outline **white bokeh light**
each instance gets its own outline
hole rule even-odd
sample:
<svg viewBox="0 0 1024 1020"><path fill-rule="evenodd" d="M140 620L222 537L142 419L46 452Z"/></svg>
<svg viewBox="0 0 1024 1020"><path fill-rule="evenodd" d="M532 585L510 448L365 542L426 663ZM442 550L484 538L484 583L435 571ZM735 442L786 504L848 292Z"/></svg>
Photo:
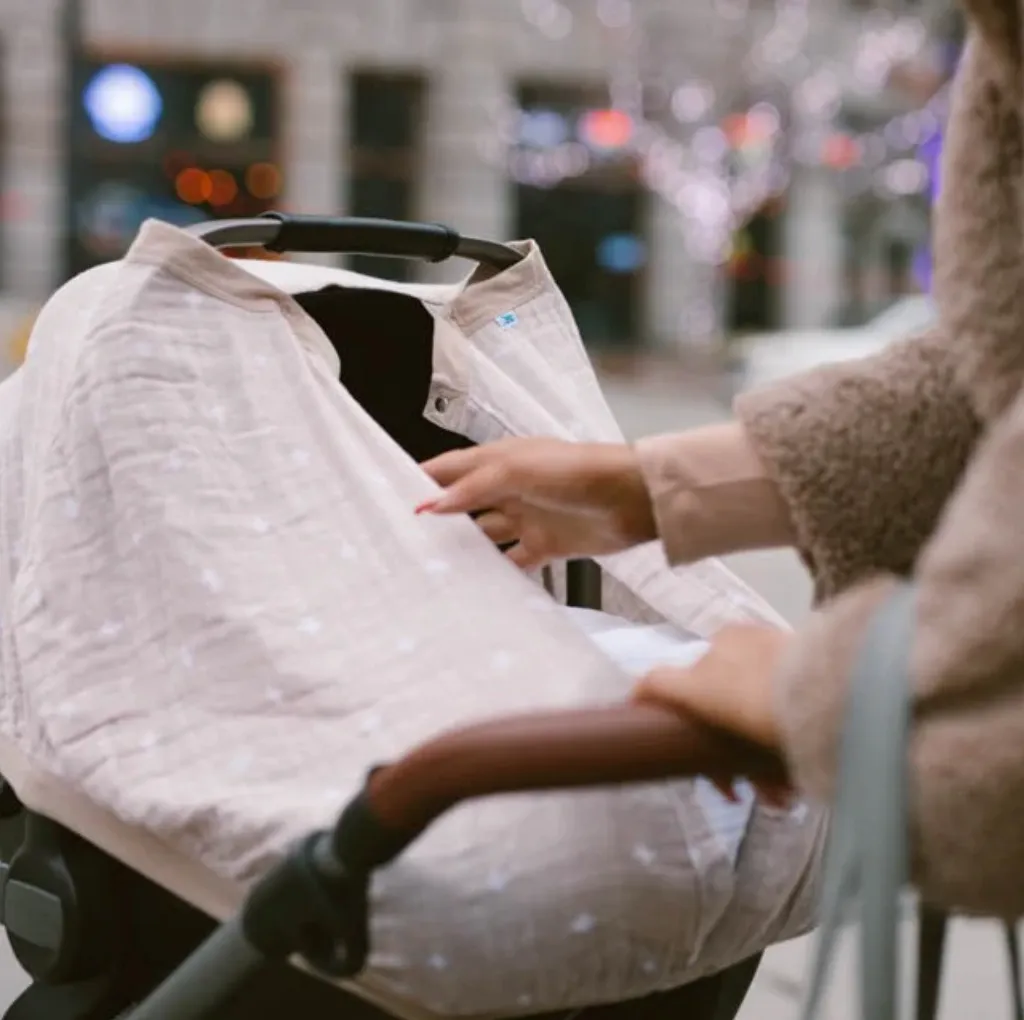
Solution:
<svg viewBox="0 0 1024 1020"><path fill-rule="evenodd" d="M238 142L250 134L254 123L254 111L251 97L243 85L236 81L225 79L208 83L200 93L195 112L196 123L202 133L213 142Z"/></svg>
<svg viewBox="0 0 1024 1020"><path fill-rule="evenodd" d="M84 107L96 134L109 141L124 144L132 144L146 141L153 135L163 113L163 100L153 80L142 69L126 64L114 64L104 68L95 75L86 87L83 98Z"/></svg>

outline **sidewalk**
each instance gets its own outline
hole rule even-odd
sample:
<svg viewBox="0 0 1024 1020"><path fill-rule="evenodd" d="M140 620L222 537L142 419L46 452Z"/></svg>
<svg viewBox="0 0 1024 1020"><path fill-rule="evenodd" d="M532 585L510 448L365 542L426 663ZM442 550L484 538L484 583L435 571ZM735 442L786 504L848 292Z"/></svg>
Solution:
<svg viewBox="0 0 1024 1020"><path fill-rule="evenodd" d="M1009 964L1000 926L996 922L959 920L953 924L947 946L947 967L942 987L939 1020L1012 1020L1013 1013L1009 982ZM799 1010L810 965L813 940L812 936L769 950L738 1020L799 1020ZM860 1020L858 1000L856 930L851 930L845 938L842 953L836 965L825 1007L814 1020ZM915 943L915 923L909 920L904 927L904 1017L912 1016L914 970L910 963Z"/></svg>

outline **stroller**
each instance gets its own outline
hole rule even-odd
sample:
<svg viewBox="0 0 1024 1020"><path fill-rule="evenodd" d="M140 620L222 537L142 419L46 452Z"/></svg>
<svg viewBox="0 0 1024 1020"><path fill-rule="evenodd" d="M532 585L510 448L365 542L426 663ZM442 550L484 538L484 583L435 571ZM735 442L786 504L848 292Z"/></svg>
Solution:
<svg viewBox="0 0 1024 1020"><path fill-rule="evenodd" d="M457 728L370 772L364 787L341 812L334 827L316 830L251 887L241 912L221 925L72 830L47 816L46 791L9 774L0 791L0 916L18 961L34 982L6 1014L7 1020L184 1020L277 1017L290 1008L305 1017L383 1018L387 1010L311 975L346 981L360 975L369 954L368 888L374 873L394 860L441 815L463 801L493 794L621 784L714 772L715 764L745 762L747 774L782 775L782 764L758 751L649 707L623 706L598 709L542 712ZM442 261L454 255L476 261L491 275L518 264L523 254L510 246L467 238L441 226L273 215L258 219L205 224L189 231L215 248L261 245L271 251L347 252ZM429 375L430 352L375 348L352 354L343 365L344 386L385 432L417 461L472 443L422 416L426 393L392 371L398 357L420 359L420 379ZM676 1017L728 1020L736 1014L757 968L756 957L694 983L636 1001L586 1010L587 1017ZM569 563L561 578L549 570L543 581L572 605L596 608L622 585L594 562ZM311 318L321 322L323 294L315 290L296 298Z"/></svg>

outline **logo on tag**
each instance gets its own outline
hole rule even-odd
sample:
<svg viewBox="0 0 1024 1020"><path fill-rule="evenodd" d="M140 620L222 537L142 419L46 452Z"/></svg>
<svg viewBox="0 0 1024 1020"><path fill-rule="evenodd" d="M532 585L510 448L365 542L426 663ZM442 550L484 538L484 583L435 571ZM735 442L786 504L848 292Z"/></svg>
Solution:
<svg viewBox="0 0 1024 1020"><path fill-rule="evenodd" d="M495 321L500 328L507 329L514 327L518 322L518 317L515 312L509 311L496 317Z"/></svg>

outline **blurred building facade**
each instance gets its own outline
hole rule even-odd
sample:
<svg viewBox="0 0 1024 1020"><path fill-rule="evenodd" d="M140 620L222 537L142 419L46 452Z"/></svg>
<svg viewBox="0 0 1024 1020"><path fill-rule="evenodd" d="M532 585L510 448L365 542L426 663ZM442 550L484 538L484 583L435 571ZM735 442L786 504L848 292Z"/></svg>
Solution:
<svg viewBox="0 0 1024 1020"><path fill-rule="evenodd" d="M751 215L744 237L759 261L726 277L695 251L693 225L717 199L713 188L703 199L696 176L659 188L625 144L636 125L621 120L622 94L654 124L673 113L701 81L730 109L749 107L761 98L743 70L757 41L778 27L778 6L765 0L610 0L566 6L551 0L220 0L82 0L77 78L69 73L69 45L59 0L0 0L2 79L0 290L16 314L44 298L69 272L115 254L144 213L186 222L196 215L241 215L274 205L304 213L343 212L447 222L464 233L497 238L534 235L540 242L588 337L596 343L672 348L708 333L709 315L729 305L737 329L819 325L837 316L849 289L896 287L906 254L927 236L927 204L921 187L851 189L843 160L788 160L784 186ZM812 0L794 66L809 59L834 72L828 98L830 125L851 112L852 132L871 132L921 105L921 92L938 86L917 64L918 88L851 89L844 67L854 67L872 16L882 27L918 13L920 2L904 0L880 20L859 0ZM856 272L857 258L886 261L894 228L902 240L891 280ZM544 146L564 161L580 156L587 165L545 177ZM404 267L359 262L358 268L396 274ZM820 145L837 147L832 127L817 139ZM586 130L583 146L565 139Z"/></svg>

